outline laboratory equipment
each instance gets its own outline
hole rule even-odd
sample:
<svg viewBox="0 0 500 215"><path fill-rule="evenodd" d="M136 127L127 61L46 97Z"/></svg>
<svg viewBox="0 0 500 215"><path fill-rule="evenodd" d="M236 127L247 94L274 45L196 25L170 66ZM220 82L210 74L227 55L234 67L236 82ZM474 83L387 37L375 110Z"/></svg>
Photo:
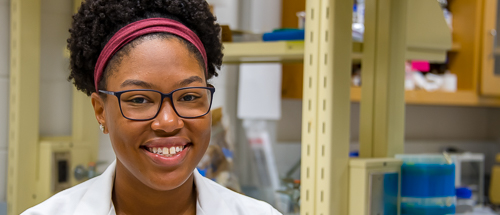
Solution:
<svg viewBox="0 0 500 215"><path fill-rule="evenodd" d="M349 163L349 215L400 215L400 209L399 199L400 195L400 175L402 160L391 158L373 158L369 159L357 158L352 158Z"/></svg>
<svg viewBox="0 0 500 215"><path fill-rule="evenodd" d="M472 198L472 191L470 188L466 187L461 187L456 189L457 202L456 209L456 213L466 213L473 212L474 210L475 202Z"/></svg>
<svg viewBox="0 0 500 215"><path fill-rule="evenodd" d="M90 154L91 152L89 148L76 146L69 138L51 138L40 141L38 169L40 170L39 174L39 178L37 182L37 190L36 194L38 199L44 200L61 191L77 184L89 178L86 175L83 177L76 177L75 172L76 174L79 166L86 166L91 160Z"/></svg>
<svg viewBox="0 0 500 215"><path fill-rule="evenodd" d="M268 203L277 204L281 198L275 191L280 190L280 181L273 151L268 126L264 120L244 120L243 123L248 141L253 155L253 159L256 165L257 171L257 176L259 180L259 184L261 187L263 196Z"/></svg>
<svg viewBox="0 0 500 215"><path fill-rule="evenodd" d="M403 159L403 164L401 168L401 214L408 215L434 215L451 214L455 213L456 204L455 187L455 166L449 156L436 154L420 154L416 155L396 155L396 158Z"/></svg>
<svg viewBox="0 0 500 215"><path fill-rule="evenodd" d="M471 189L473 193L472 198L477 204L484 204L484 175L485 177L484 164L485 158L484 154L476 153L463 153L459 154L449 154L455 165L455 184L457 188L462 187L467 187Z"/></svg>

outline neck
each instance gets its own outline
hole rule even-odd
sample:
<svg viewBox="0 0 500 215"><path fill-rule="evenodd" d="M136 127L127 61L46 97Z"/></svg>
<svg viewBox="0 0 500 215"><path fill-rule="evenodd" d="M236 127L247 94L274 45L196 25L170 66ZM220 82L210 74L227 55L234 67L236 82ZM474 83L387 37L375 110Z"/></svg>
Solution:
<svg viewBox="0 0 500 215"><path fill-rule="evenodd" d="M172 190L164 191L156 190L146 185L140 181L125 168L122 163L117 160L115 177L112 198L115 209L117 215L123 214L132 215L140 214L159 215L182 214L182 215L195 214L196 210L196 190L194 186L194 176L192 175L180 186Z"/></svg>

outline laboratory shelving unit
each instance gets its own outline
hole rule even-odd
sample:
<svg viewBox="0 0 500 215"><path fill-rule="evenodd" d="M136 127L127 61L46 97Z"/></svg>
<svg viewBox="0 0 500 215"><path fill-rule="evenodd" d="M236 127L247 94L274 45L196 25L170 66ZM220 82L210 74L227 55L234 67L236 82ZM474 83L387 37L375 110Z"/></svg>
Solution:
<svg viewBox="0 0 500 215"><path fill-rule="evenodd" d="M304 62L303 88L301 191L301 215L348 215L348 165L350 100L361 101L361 120L360 137L361 157L392 157L395 153L403 153L404 131L404 105L405 101L404 80L404 61L408 58L420 58L443 61L445 54L452 46L445 22L439 18L441 11L435 0L366 0L364 44L360 50L358 44L351 43L351 37L352 1L340 0L306 0L306 33L304 42L292 42L225 44L225 63L274 62ZM40 0L11 0L11 77L8 185L8 215L18 214L41 200L37 190L40 184L37 160L41 139L38 130L39 107L38 96L32 92L39 88L40 36ZM89 100L84 94L75 91L73 104L73 135L65 138L73 143L72 147L86 147L90 154L87 158L96 161L98 134L93 128L97 127ZM363 61L363 88L350 88L351 63L353 59ZM417 13L409 17L413 9L423 7L428 11L422 19L414 18L423 16ZM428 30L421 32L407 29L407 25L415 25ZM406 93L407 100L422 101L418 93L414 96ZM421 26L421 19L433 22L430 26ZM82 0L74 0L76 8ZM435 37L425 37L430 31ZM437 97L429 103L441 101Z"/></svg>
<svg viewBox="0 0 500 215"><path fill-rule="evenodd" d="M287 63L303 62L304 58L304 41L279 41L277 42L252 42L230 43L224 43L224 63L228 64L276 62ZM405 91L405 100L406 104L423 105L467 106L500 107L500 98L496 97L485 97L481 96L474 91L468 90L458 90L455 92L445 92L441 91L429 92L422 90L412 90L410 91ZM362 61L363 57L363 44L354 42L351 57L352 62ZM361 99L361 87L350 87L350 97L352 102L359 102ZM452 44L450 51L451 53L460 49L460 44ZM410 58L407 53L407 59L412 59ZM429 57L424 58L429 59Z"/></svg>
<svg viewBox="0 0 500 215"><path fill-rule="evenodd" d="M305 39L302 44L298 42L275 42L225 43L224 63L279 62L303 62L303 93L301 175L301 215L348 214L348 180L349 114L351 101L361 101L360 153L362 157L391 157L395 154L403 152L405 95L407 103L428 104L449 104L472 105L487 104L494 105L496 101L479 101L477 97L460 92L455 93L451 96L445 93L404 92L404 63L406 59L420 59L443 62L446 57L446 52L460 49L460 44L451 44L451 34L443 18L441 9L435 0L376 0L366 1L364 44L351 43L352 1L334 0L306 0L306 20ZM351 61L363 60L363 88L350 87Z"/></svg>

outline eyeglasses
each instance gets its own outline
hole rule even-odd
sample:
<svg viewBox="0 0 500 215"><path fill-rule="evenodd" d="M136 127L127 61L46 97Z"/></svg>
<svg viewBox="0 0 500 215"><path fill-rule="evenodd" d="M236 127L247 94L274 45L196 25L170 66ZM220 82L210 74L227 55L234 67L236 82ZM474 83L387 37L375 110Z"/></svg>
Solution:
<svg viewBox="0 0 500 215"><path fill-rule="evenodd" d="M162 106L164 98L170 98L171 104L174 110L179 117L186 118L197 118L206 115L210 110L215 89L212 87L188 87L176 89L167 94L154 90L143 89L137 90L116 91L118 92L99 90L100 93L117 96L121 112L126 119L138 121L144 121L156 118Z"/></svg>

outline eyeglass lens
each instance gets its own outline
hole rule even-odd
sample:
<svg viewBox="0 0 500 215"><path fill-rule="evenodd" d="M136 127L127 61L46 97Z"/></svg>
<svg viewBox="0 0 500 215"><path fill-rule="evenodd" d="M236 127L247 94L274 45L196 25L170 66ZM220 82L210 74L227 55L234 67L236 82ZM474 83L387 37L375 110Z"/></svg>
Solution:
<svg viewBox="0 0 500 215"><path fill-rule="evenodd" d="M159 112L162 100L162 96L159 92L151 91L144 91L138 90L136 91L130 91L123 93L120 97L120 103L123 114L127 118L140 120L153 118ZM172 95L173 107L180 117L198 117L204 115L209 111L211 102L211 91L204 88L189 88L175 91Z"/></svg>

